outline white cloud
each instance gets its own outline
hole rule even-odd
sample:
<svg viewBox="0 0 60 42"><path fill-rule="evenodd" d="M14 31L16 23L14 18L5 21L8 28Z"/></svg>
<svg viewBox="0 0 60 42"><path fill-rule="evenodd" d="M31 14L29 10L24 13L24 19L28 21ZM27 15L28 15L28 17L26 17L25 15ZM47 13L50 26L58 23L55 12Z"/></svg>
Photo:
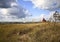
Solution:
<svg viewBox="0 0 60 42"><path fill-rule="evenodd" d="M23 0L26 1L31 1L29 0Z"/></svg>
<svg viewBox="0 0 60 42"><path fill-rule="evenodd" d="M45 18L47 18L45 14L39 14L41 15L31 19L33 20L31 21L35 22L42 21L43 18L47 19Z"/></svg>
<svg viewBox="0 0 60 42"><path fill-rule="evenodd" d="M0 9L0 11L2 14L3 12L5 16L8 12L8 10L7 9Z"/></svg>
<svg viewBox="0 0 60 42"><path fill-rule="evenodd" d="M13 2L12 4L11 2L11 6L17 6L17 4Z"/></svg>
<svg viewBox="0 0 60 42"><path fill-rule="evenodd" d="M60 0L30 0L34 5L34 7L36 7L40 9L52 10L59 9L60 7Z"/></svg>
<svg viewBox="0 0 60 42"><path fill-rule="evenodd" d="M8 2L6 1L11 2L7 4L9 5L4 6L6 5L2 3L0 3L4 5L1 6L0 4L0 21L22 21L22 18L24 18L28 16L29 15L29 11L25 9L21 6L19 6L16 1L17 0L7 0L3 1L6 3ZM11 8L10 6L8 7L6 6L11 5Z"/></svg>
<svg viewBox="0 0 60 42"><path fill-rule="evenodd" d="M51 11L48 16L48 20L54 21L53 15L55 12L56 11Z"/></svg>

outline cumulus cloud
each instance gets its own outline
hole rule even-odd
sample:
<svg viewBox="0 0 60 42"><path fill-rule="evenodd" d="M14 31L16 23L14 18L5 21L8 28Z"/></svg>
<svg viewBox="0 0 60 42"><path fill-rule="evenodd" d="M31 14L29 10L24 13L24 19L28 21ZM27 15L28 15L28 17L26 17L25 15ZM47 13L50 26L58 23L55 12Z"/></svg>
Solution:
<svg viewBox="0 0 60 42"><path fill-rule="evenodd" d="M18 5L16 1L18 0L0 0L0 21L18 21L16 20L20 21L22 19L20 18L25 18L29 13L29 11L25 9L21 6Z"/></svg>
<svg viewBox="0 0 60 42"><path fill-rule="evenodd" d="M17 0L0 0L0 8L10 8L11 7L11 3L15 2Z"/></svg>
<svg viewBox="0 0 60 42"><path fill-rule="evenodd" d="M23 0L26 1L31 1L29 0Z"/></svg>
<svg viewBox="0 0 60 42"><path fill-rule="evenodd" d="M34 8L36 8L36 7L40 9L52 10L59 9L60 7L60 0L29 0L34 4Z"/></svg>
<svg viewBox="0 0 60 42"><path fill-rule="evenodd" d="M46 19L47 18L45 14L39 14L41 15L34 18L32 18L33 23L34 22L38 22L43 20L44 17Z"/></svg>

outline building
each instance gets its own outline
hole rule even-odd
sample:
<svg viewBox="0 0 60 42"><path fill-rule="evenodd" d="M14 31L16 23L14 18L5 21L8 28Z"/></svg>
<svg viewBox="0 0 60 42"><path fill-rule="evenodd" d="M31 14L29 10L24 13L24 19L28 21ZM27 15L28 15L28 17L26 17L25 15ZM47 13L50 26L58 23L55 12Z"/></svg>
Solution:
<svg viewBox="0 0 60 42"><path fill-rule="evenodd" d="M44 19L43 17L42 22L46 22L45 17Z"/></svg>

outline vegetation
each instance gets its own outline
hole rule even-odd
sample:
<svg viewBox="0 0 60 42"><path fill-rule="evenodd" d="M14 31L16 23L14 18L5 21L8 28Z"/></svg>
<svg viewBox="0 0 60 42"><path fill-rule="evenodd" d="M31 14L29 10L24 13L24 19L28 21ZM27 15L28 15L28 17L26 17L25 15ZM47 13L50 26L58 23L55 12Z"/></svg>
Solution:
<svg viewBox="0 0 60 42"><path fill-rule="evenodd" d="M0 42L60 42L60 23L56 23L54 26L54 23L33 23L29 24L0 24Z"/></svg>
<svg viewBox="0 0 60 42"><path fill-rule="evenodd" d="M49 21L52 22L59 22L60 20L60 13L57 11L54 12L56 13L52 13L54 14L50 16Z"/></svg>

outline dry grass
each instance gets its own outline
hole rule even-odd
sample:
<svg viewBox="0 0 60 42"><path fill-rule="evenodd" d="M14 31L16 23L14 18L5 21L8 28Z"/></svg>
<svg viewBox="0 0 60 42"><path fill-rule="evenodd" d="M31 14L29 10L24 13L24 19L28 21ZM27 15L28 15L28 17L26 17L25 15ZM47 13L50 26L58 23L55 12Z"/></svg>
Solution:
<svg viewBox="0 0 60 42"><path fill-rule="evenodd" d="M0 24L0 42L60 42L60 23L56 23L55 27L54 24L55 23L32 23L34 24L30 23L32 24Z"/></svg>

